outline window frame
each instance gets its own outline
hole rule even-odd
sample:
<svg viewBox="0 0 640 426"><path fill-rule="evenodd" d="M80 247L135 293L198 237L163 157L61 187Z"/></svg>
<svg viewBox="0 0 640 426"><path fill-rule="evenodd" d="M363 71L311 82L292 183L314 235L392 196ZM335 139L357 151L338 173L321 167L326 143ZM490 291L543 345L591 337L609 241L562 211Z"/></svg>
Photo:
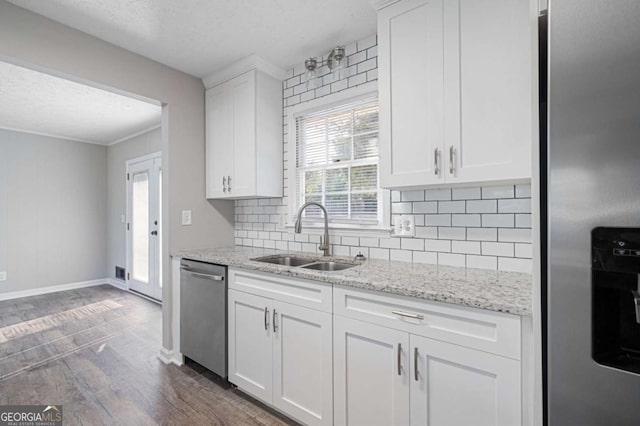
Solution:
<svg viewBox="0 0 640 426"><path fill-rule="evenodd" d="M293 227L299 206L296 206L297 195L296 190L297 169L296 165L297 149L297 143L296 121L298 117L311 114L322 110L329 109L375 96L379 99L378 94L377 82L374 81L333 94L301 103L289 108L286 121L287 125L287 161L288 165L287 176L288 181L287 198L288 212L285 227ZM379 188L382 192L381 199L381 221L376 224L351 222L347 223L328 222L331 230L338 230L363 231L363 236L367 233L375 233L387 235L391 228L391 216L390 211L391 199L390 190ZM306 219L302 228L315 230L324 228L323 219L319 221L311 221ZM378 161L378 171L380 166L380 161ZM349 235L354 235L352 231Z"/></svg>

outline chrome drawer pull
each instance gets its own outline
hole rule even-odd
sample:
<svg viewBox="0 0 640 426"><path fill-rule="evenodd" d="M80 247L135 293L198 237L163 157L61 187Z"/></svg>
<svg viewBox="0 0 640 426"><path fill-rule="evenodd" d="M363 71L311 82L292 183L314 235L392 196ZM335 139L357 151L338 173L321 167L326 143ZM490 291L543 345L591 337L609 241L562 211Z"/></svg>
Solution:
<svg viewBox="0 0 640 426"><path fill-rule="evenodd" d="M417 347L415 347L414 350L414 377L415 381L419 381L418 364L419 353Z"/></svg>
<svg viewBox="0 0 640 426"><path fill-rule="evenodd" d="M401 311L392 311L392 314L414 319L423 320L424 318L424 316L419 314L409 313Z"/></svg>
<svg viewBox="0 0 640 426"><path fill-rule="evenodd" d="M402 375L401 355L402 350L401 343L398 343L397 354L397 372L399 376Z"/></svg>
<svg viewBox="0 0 640 426"><path fill-rule="evenodd" d="M264 326L266 331L270 330L269 329L269 324L268 319L269 315L269 311L267 307L265 307L264 314Z"/></svg>
<svg viewBox="0 0 640 426"><path fill-rule="evenodd" d="M275 308L273 311L273 332L276 333L277 331L277 323L276 325L277 317L277 312Z"/></svg>

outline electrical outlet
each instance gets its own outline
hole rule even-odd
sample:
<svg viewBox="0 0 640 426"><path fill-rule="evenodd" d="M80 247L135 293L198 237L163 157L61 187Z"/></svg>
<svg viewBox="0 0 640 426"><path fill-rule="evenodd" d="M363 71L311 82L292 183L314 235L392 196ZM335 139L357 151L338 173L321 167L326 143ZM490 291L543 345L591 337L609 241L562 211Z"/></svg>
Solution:
<svg viewBox="0 0 640 426"><path fill-rule="evenodd" d="M0 272L0 281L6 281L7 279L7 272L3 271L4 272Z"/></svg>
<svg viewBox="0 0 640 426"><path fill-rule="evenodd" d="M192 225L192 214L191 210L183 210L182 213L182 225L183 225L187 226Z"/></svg>
<svg viewBox="0 0 640 426"><path fill-rule="evenodd" d="M393 236L400 237L411 237L415 236L415 228L414 217L411 215L401 215L399 216L395 216L394 225L394 231Z"/></svg>

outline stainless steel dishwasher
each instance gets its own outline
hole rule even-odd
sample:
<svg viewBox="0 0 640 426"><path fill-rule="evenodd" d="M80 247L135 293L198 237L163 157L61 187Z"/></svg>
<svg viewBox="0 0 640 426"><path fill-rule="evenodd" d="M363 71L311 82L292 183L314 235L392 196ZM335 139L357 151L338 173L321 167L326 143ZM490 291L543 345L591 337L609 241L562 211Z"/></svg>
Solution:
<svg viewBox="0 0 640 426"><path fill-rule="evenodd" d="M183 355L200 364L223 378L227 379L227 268L223 266L190 260L181 259L180 310L181 314L180 333L181 351Z"/></svg>

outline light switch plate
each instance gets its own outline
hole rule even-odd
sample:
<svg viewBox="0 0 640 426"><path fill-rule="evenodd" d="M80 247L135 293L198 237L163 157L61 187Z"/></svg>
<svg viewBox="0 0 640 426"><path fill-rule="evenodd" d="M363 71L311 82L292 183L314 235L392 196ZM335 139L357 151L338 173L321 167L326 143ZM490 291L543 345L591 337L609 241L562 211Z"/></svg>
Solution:
<svg viewBox="0 0 640 426"><path fill-rule="evenodd" d="M6 281L7 279L7 272L3 271L4 272L0 272L0 281Z"/></svg>
<svg viewBox="0 0 640 426"><path fill-rule="evenodd" d="M192 214L191 210L183 210L182 213L182 225L183 225L187 226L192 225Z"/></svg>
<svg viewBox="0 0 640 426"><path fill-rule="evenodd" d="M414 217L411 215L401 215L395 216L394 225L394 231L393 236L400 237L411 237L415 236L415 226Z"/></svg>

